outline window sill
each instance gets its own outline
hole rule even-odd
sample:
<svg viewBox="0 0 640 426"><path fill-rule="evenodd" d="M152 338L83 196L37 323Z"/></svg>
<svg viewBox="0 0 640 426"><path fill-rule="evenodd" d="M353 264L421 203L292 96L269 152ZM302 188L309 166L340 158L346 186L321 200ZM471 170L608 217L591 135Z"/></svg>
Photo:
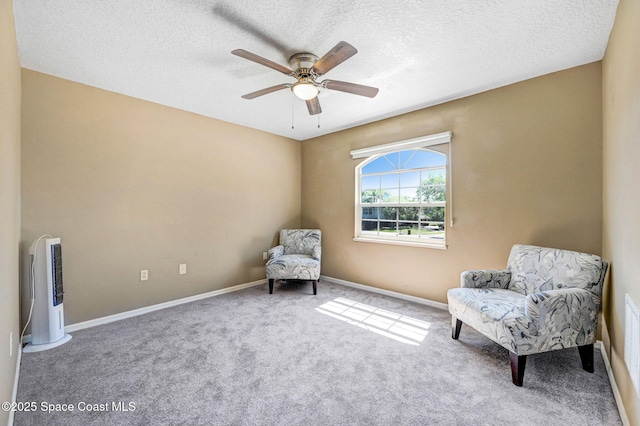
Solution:
<svg viewBox="0 0 640 426"><path fill-rule="evenodd" d="M412 241L405 241L394 239L373 238L361 237L354 237L352 241L360 242L395 245L408 246L415 247L435 249L443 250L447 250L447 244L437 244L420 242Z"/></svg>

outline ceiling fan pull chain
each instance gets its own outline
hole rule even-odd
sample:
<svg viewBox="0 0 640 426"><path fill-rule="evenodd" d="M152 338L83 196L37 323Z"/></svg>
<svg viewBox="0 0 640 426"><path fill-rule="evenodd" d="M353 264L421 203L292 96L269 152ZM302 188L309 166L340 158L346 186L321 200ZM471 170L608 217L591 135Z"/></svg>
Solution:
<svg viewBox="0 0 640 426"><path fill-rule="evenodd" d="M292 122L291 129L294 130L294 95L292 94L290 95L291 103L291 116Z"/></svg>
<svg viewBox="0 0 640 426"><path fill-rule="evenodd" d="M317 122L317 127L320 128L320 114L317 114L317 118L318 124Z"/></svg>

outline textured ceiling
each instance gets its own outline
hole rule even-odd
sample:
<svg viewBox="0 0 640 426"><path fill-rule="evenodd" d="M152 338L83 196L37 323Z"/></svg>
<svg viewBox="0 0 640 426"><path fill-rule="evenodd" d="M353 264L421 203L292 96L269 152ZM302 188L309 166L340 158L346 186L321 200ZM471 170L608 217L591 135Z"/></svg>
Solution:
<svg viewBox="0 0 640 426"><path fill-rule="evenodd" d="M96 87L277 134L302 140L407 112L526 79L602 59L614 19L618 0L424 0L327 0L322 2L302 0L163 0L141 1L119 0L13 0L20 60L23 67ZM308 52L321 56L343 39L357 48L359 53L326 74L326 78L378 87L381 92L373 99L324 89L318 97L323 113L310 117L304 102L293 97L289 90L282 90L251 100L241 99L241 95L278 84L295 82L292 78L229 53L236 48L244 49L284 65L293 53Z"/></svg>

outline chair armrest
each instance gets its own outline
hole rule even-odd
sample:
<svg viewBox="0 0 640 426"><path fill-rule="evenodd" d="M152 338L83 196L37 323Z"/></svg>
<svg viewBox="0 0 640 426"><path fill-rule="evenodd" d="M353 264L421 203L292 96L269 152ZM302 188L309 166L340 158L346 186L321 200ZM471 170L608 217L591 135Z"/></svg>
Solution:
<svg viewBox="0 0 640 426"><path fill-rule="evenodd" d="M282 245L278 245L268 250L268 261L270 261L284 254L284 246Z"/></svg>
<svg viewBox="0 0 640 426"><path fill-rule="evenodd" d="M500 288L507 289L511 278L511 273L509 269L503 269L501 270L472 270L466 271L461 274L461 287L466 288Z"/></svg>
<svg viewBox="0 0 640 426"><path fill-rule="evenodd" d="M320 261L321 259L321 253L322 251L321 246L318 245L313 247L312 256L313 259Z"/></svg>
<svg viewBox="0 0 640 426"><path fill-rule="evenodd" d="M600 302L600 298L590 291L580 288L565 288L540 292L527 295L525 303L525 315L537 329L544 328L554 330L559 332L563 329L569 327L575 330L594 334L597 326L597 316Z"/></svg>

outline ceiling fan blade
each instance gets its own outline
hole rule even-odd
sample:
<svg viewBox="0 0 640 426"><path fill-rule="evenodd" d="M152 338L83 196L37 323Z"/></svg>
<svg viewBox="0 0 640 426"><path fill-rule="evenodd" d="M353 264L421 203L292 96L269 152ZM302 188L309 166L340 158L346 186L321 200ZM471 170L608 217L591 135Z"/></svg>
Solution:
<svg viewBox="0 0 640 426"><path fill-rule="evenodd" d="M292 86L289 84L281 84L279 85L273 86L263 89L247 94L243 95L242 98L247 99L253 99L257 97L261 96L280 90L287 88L289 88Z"/></svg>
<svg viewBox="0 0 640 426"><path fill-rule="evenodd" d="M322 82L322 86L327 88L327 89L340 91L367 97L372 98L376 96L379 90L379 89L374 87L345 82L333 80L326 80Z"/></svg>
<svg viewBox="0 0 640 426"><path fill-rule="evenodd" d="M314 115L318 114L322 112L320 104L317 96L309 100L306 100L306 104L310 115Z"/></svg>
<svg viewBox="0 0 640 426"><path fill-rule="evenodd" d="M255 54L254 54L243 49L236 49L231 52L232 54L268 67L280 72L286 75L290 75L293 71L291 69Z"/></svg>
<svg viewBox="0 0 640 426"><path fill-rule="evenodd" d="M337 45L317 61L312 68L319 75L325 74L332 69L357 53L357 50L350 44L344 41L340 41Z"/></svg>

